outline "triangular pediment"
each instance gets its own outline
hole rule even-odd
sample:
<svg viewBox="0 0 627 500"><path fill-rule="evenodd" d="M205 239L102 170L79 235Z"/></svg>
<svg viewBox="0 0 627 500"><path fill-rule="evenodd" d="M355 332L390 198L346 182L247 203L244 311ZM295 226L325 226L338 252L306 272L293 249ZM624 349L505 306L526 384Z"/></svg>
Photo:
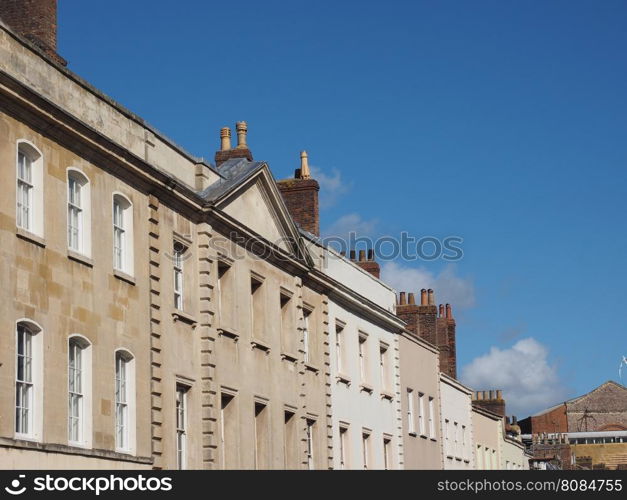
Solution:
<svg viewBox="0 0 627 500"><path fill-rule="evenodd" d="M249 231L255 234L299 260L307 253L304 249L298 231L285 206L274 180L265 166L254 176L232 190L216 203L216 207L231 219Z"/></svg>

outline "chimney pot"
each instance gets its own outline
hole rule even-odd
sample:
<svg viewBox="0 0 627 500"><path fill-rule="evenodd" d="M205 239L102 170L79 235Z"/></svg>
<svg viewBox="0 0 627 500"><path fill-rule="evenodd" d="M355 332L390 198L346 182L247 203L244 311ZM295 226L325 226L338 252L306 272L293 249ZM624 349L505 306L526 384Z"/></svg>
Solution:
<svg viewBox="0 0 627 500"><path fill-rule="evenodd" d="M406 293L404 292L400 292L399 297L399 305L405 305L406 303Z"/></svg>
<svg viewBox="0 0 627 500"><path fill-rule="evenodd" d="M434 293L432 289L428 289L428 305L435 305Z"/></svg>
<svg viewBox="0 0 627 500"><path fill-rule="evenodd" d="M441 304L439 306L439 316L440 318L444 318L445 316L445 311L444 306L445 305Z"/></svg>
<svg viewBox="0 0 627 500"><path fill-rule="evenodd" d="M231 131L229 127L223 127L220 132L221 144L221 151L227 151L231 149Z"/></svg>
<svg viewBox="0 0 627 500"><path fill-rule="evenodd" d="M308 163L308 156L306 151L302 151L300 154L301 164L300 170L300 174L299 178L304 179L310 179L311 175Z"/></svg>
<svg viewBox="0 0 627 500"><path fill-rule="evenodd" d="M497 390L496 393L496 398L499 399L503 399L502 396L502 390Z"/></svg>
<svg viewBox="0 0 627 500"><path fill-rule="evenodd" d="M450 304L446 304L445 309L446 307L446 317L447 319L451 319L453 318L452 313L452 309Z"/></svg>
<svg viewBox="0 0 627 500"><path fill-rule="evenodd" d="M492 400L494 399L494 392L495 391L491 390L489 392L489 399Z"/></svg>
<svg viewBox="0 0 627 500"><path fill-rule="evenodd" d="M369 249L368 252L368 260L370 261L374 261L374 251L373 249Z"/></svg>
<svg viewBox="0 0 627 500"><path fill-rule="evenodd" d="M476 399L480 401L484 399L483 395L483 391L477 391L476 394Z"/></svg>
<svg viewBox="0 0 627 500"><path fill-rule="evenodd" d="M350 250L349 257L351 261L354 261L355 259L356 254L355 250Z"/></svg>
<svg viewBox="0 0 627 500"><path fill-rule="evenodd" d="M421 305L423 306L428 304L427 294L427 290L423 288L422 290L421 288Z"/></svg>
<svg viewBox="0 0 627 500"><path fill-rule="evenodd" d="M366 260L366 254L365 250L360 250L359 253L359 261L363 261L362 262Z"/></svg>
<svg viewBox="0 0 627 500"><path fill-rule="evenodd" d="M236 129L238 142L237 149L248 149L247 142L247 124L245 121L241 121L236 123Z"/></svg>
<svg viewBox="0 0 627 500"><path fill-rule="evenodd" d="M340 255L344 257L345 255L346 257L346 252L344 251L340 251Z"/></svg>
<svg viewBox="0 0 627 500"><path fill-rule="evenodd" d="M408 301L409 305L415 305L415 295L413 292L408 294Z"/></svg>

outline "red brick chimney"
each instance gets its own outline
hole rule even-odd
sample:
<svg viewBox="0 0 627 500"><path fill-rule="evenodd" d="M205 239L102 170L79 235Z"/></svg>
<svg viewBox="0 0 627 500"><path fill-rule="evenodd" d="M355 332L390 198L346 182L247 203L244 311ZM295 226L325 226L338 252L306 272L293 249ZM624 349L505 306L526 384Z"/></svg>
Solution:
<svg viewBox="0 0 627 500"><path fill-rule="evenodd" d="M371 274L377 278L380 278L380 266L375 260L374 254L374 250L370 249L367 253L367 258L366 255L366 250L359 250L359 260L354 259L354 252L351 252L352 257L351 260L360 267Z"/></svg>
<svg viewBox="0 0 627 500"><path fill-rule="evenodd" d="M456 323L453 317L452 308L450 304L442 305L439 306L439 316L436 322L436 330L437 340L436 344L440 350L440 371L445 373L456 379Z"/></svg>
<svg viewBox="0 0 627 500"><path fill-rule="evenodd" d="M436 335L436 329L437 307L434 305L429 305L428 291L422 288L421 293L421 305L415 305L414 294L410 294L409 304L398 303L396 309L397 316L407 323L407 328L417 336L422 338L435 345L437 340Z"/></svg>
<svg viewBox="0 0 627 500"><path fill-rule="evenodd" d="M289 212L296 223L303 229L319 237L319 208L318 195L320 187L317 181L311 178L310 170L309 170L307 153L304 151L300 154L301 160L301 168L295 170L295 174L293 179L278 180L277 185L282 195Z"/></svg>
<svg viewBox="0 0 627 500"><path fill-rule="evenodd" d="M215 159L216 167L218 167L227 160L237 158L244 158L250 161L254 160L252 154L247 145L247 124L244 120L236 123L236 130L238 141L238 145L234 148L231 147L231 131L229 127L223 127L220 132L221 144L220 150L215 153Z"/></svg>
<svg viewBox="0 0 627 500"><path fill-rule="evenodd" d="M15 32L35 45L56 62L65 66L67 62L57 54L57 0L0 0L0 18Z"/></svg>

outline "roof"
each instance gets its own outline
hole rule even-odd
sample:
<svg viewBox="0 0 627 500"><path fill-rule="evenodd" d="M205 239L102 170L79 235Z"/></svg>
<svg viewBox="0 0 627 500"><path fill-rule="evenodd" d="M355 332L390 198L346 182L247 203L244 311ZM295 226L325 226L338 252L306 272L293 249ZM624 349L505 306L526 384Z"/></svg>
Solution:
<svg viewBox="0 0 627 500"><path fill-rule="evenodd" d="M535 417L540 416L554 410L563 405L569 403L573 403L581 399L595 391L600 388L606 385L611 384L623 389L627 389L627 388L621 384L611 380L608 380L588 392L584 394L570 399L562 402L546 409L540 411L530 416Z"/></svg>
<svg viewBox="0 0 627 500"><path fill-rule="evenodd" d="M222 197L254 175L259 170L265 165L265 162L249 161L244 158L239 159L230 159L221 164L219 171L221 178L199 193L202 198L209 202L214 202Z"/></svg>

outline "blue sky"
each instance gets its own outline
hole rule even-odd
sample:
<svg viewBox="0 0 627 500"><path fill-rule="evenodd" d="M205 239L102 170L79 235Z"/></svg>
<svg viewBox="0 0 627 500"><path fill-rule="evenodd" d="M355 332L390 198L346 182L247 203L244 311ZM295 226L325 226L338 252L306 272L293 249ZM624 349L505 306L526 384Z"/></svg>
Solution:
<svg viewBox="0 0 627 500"><path fill-rule="evenodd" d="M444 262L399 262L385 265L386 275L395 285L416 290L434 284L438 300L453 302L457 319L458 364L462 378L480 390L503 386L509 407L520 416L584 392L609 379L617 379L620 356L627 353L626 235L623 215L627 212L627 70L625 57L627 4L623 1L394 1L264 1L210 2L195 0L173 3L160 0L104 1L60 0L59 47L70 68L198 156L212 160L219 143L219 128L241 119L249 122L249 143L256 159L268 161L277 179L293 174L300 150L306 148L326 191L321 223L326 232L352 227L370 235L463 236L464 258L452 266Z"/></svg>

